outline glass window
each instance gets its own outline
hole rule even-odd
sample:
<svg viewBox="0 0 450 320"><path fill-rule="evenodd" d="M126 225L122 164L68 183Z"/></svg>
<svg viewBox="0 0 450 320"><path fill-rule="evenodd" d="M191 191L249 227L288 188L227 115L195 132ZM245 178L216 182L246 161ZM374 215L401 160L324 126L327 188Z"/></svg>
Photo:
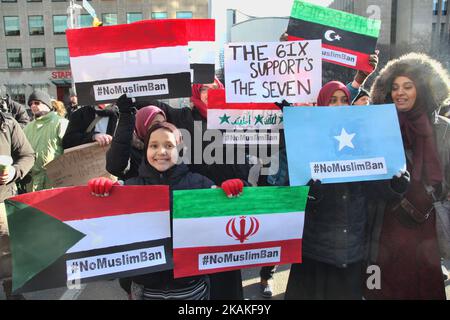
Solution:
<svg viewBox="0 0 450 320"><path fill-rule="evenodd" d="M11 99L22 104L25 104L25 90L26 86L22 84L18 85L10 84L8 85L6 85Z"/></svg>
<svg viewBox="0 0 450 320"><path fill-rule="evenodd" d="M27 0L27 2L42 2L42 0Z"/></svg>
<svg viewBox="0 0 450 320"><path fill-rule="evenodd" d="M447 15L448 7L448 0L443 0L442 3L442 15L445 16Z"/></svg>
<svg viewBox="0 0 450 320"><path fill-rule="evenodd" d="M54 15L53 18L53 30L54 34L64 34L67 28L67 16L65 15Z"/></svg>
<svg viewBox="0 0 450 320"><path fill-rule="evenodd" d="M193 18L193 13L190 11L178 11L176 14L176 18L186 19L190 19Z"/></svg>
<svg viewBox="0 0 450 320"><path fill-rule="evenodd" d="M43 35L44 33L44 25L43 16L30 16L28 17L29 29L29 34L32 35Z"/></svg>
<svg viewBox="0 0 450 320"><path fill-rule="evenodd" d="M131 22L141 21L143 18L143 14L141 13L127 13L127 23L133 23Z"/></svg>
<svg viewBox="0 0 450 320"><path fill-rule="evenodd" d="M167 19L168 17L168 16L167 12L152 12L151 17L153 19Z"/></svg>
<svg viewBox="0 0 450 320"><path fill-rule="evenodd" d="M19 17L15 16L5 16L4 19L5 36L15 36L20 35L20 28Z"/></svg>
<svg viewBox="0 0 450 320"><path fill-rule="evenodd" d="M55 66L68 66L70 63L69 55L69 51L68 48L55 48Z"/></svg>
<svg viewBox="0 0 450 320"><path fill-rule="evenodd" d="M45 52L45 48L32 48L31 51L31 63L32 67L45 67L46 65Z"/></svg>
<svg viewBox="0 0 450 320"><path fill-rule="evenodd" d="M2 0L2 2L17 2L17 0Z"/></svg>
<svg viewBox="0 0 450 320"><path fill-rule="evenodd" d="M433 0L433 15L438 15L438 0Z"/></svg>
<svg viewBox="0 0 450 320"><path fill-rule="evenodd" d="M22 68L22 58L21 49L7 49L7 56L8 68Z"/></svg>
<svg viewBox="0 0 450 320"><path fill-rule="evenodd" d="M81 14L79 17L79 26L82 27L92 27L93 19L91 15L87 14Z"/></svg>
<svg viewBox="0 0 450 320"><path fill-rule="evenodd" d="M113 13L104 13L106 14L102 14L102 21L104 26L111 25L117 25L117 14Z"/></svg>

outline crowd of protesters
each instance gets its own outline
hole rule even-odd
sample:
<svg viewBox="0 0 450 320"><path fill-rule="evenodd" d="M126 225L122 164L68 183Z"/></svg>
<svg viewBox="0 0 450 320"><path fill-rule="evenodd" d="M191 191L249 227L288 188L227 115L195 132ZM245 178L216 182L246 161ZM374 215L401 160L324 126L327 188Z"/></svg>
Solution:
<svg viewBox="0 0 450 320"><path fill-rule="evenodd" d="M425 55L412 53L389 62L380 72L370 90L364 89L364 83L371 73L357 72L353 80L346 85L346 79L337 79L324 85L317 98L317 106L361 106L394 103L397 109L407 162L407 169L385 181L327 184L311 179L308 184L310 188L305 214L302 264L292 264L285 299L446 299L439 250L437 241L433 200L450 200L450 123L449 116L450 77L438 62ZM171 191L221 187L230 198L244 192L243 186L289 186L289 180L285 141L281 138L279 151L275 156L280 165L278 171L268 176L251 178L252 163L249 158L242 164L216 163L178 163L180 147L186 142L190 147L191 159L195 157L194 136L205 135L209 89L224 87L217 78L212 84L194 84L192 88L191 107L176 108L158 100L136 101L123 94L113 105L79 106L76 95L71 91L70 104L66 107L42 91L36 90L27 99L32 115L31 121L24 107L12 100L1 87L0 138L0 156L5 163L0 168L0 276L8 299L24 298L11 292L11 261L8 232L3 201L19 192L31 192L52 188L44 167L63 153L65 149L92 142L110 147L106 155L106 169L124 185L168 185ZM243 300L241 272L237 270L175 280L171 270L119 280L130 299L228 299ZM114 192L114 182L105 178L95 178L88 183L93 194L105 196ZM365 271L369 265L378 265L381 270L381 288L372 291L366 287ZM270 282L276 266L261 269L261 294L265 297L273 296ZM377 69L378 55L378 51L369 59L373 69ZM188 130L192 141L184 141L180 129ZM282 109L294 107L285 101L276 104ZM201 153L208 146L202 140Z"/></svg>

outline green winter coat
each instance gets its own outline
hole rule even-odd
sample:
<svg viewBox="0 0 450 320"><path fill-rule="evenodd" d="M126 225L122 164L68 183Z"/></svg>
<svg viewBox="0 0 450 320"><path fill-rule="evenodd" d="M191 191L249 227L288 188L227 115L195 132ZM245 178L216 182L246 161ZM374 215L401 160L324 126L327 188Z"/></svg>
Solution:
<svg viewBox="0 0 450 320"><path fill-rule="evenodd" d="M52 111L28 124L24 129L25 134L34 150L36 155L36 160L31 172L32 181L26 185L26 192L32 192L50 188L49 181L44 166L51 162L64 152L62 145L62 139L65 133L69 121L63 118Z"/></svg>

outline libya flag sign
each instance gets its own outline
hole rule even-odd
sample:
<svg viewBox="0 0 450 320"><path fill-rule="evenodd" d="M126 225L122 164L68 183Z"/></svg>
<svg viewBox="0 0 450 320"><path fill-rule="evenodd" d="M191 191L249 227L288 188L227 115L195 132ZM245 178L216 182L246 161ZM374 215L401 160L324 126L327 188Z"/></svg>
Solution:
<svg viewBox="0 0 450 320"><path fill-rule="evenodd" d="M244 192L240 197L231 199L227 198L221 189L217 189L182 191L175 191L173 195L173 242L174 274L176 278L194 275L205 274L259 266L295 263L301 262L301 254L305 207L309 187L259 187L257 188L244 188Z"/></svg>
<svg viewBox="0 0 450 320"><path fill-rule="evenodd" d="M292 9L288 29L289 40L301 40L322 39L322 54L323 60L332 63L355 69L361 70L369 72L373 70L369 63L369 58L370 54L374 53L376 45L380 32L381 24L380 20L369 19L364 17L316 5L299 0L295 0Z"/></svg>
<svg viewBox="0 0 450 320"><path fill-rule="evenodd" d="M10 236L13 272L13 290L17 293L66 286L70 287L82 282L131 276L170 269L172 268L170 224L169 192L166 186L116 186L108 198L92 196L87 187L73 187L48 190L25 194L5 200Z"/></svg>

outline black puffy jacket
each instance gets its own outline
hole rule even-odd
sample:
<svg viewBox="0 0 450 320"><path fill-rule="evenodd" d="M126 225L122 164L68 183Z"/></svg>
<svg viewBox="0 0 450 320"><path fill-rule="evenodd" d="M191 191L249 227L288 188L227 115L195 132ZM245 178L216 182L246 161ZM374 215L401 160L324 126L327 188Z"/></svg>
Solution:
<svg viewBox="0 0 450 320"><path fill-rule="evenodd" d="M317 203L308 201L305 213L305 222L302 245L303 255L314 260L344 268L349 264L363 260L365 253L366 229L367 218L368 188L367 183L344 183L340 184L330 184L322 185L321 188L323 199Z"/></svg>

